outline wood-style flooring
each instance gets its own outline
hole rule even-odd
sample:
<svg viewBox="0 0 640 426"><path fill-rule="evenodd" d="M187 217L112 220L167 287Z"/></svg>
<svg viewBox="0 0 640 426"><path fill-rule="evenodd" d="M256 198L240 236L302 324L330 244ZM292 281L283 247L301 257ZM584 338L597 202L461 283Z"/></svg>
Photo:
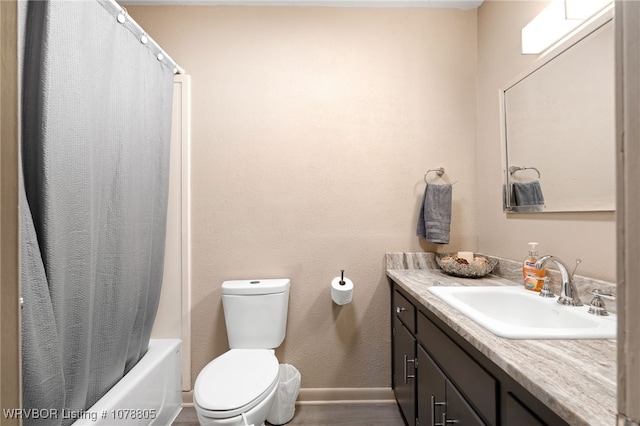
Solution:
<svg viewBox="0 0 640 426"><path fill-rule="evenodd" d="M369 404L355 404L297 405L293 419L286 425L297 426L400 426L404 426L404 421L397 405L390 403L378 404L373 403ZM171 426L199 426L194 408L184 408Z"/></svg>

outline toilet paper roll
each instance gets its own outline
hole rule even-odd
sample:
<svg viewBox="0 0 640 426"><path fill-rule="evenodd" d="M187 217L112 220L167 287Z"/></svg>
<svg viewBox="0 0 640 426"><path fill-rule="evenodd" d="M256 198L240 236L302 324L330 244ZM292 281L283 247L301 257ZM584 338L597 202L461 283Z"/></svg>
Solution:
<svg viewBox="0 0 640 426"><path fill-rule="evenodd" d="M331 283L331 295L333 302L339 305L349 304L352 300L354 286L352 281L345 277L344 280L344 284L340 284L341 277L335 277Z"/></svg>
<svg viewBox="0 0 640 426"><path fill-rule="evenodd" d="M473 252L465 251L460 251L457 253L457 257L460 258L464 259L469 263L471 263L474 259L474 254Z"/></svg>

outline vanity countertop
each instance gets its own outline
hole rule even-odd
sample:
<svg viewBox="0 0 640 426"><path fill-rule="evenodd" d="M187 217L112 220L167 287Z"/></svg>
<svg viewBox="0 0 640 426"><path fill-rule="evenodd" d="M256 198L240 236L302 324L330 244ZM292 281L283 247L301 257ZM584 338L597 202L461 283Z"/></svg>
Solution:
<svg viewBox="0 0 640 426"><path fill-rule="evenodd" d="M548 407L571 425L616 425L616 340L513 340L496 336L438 298L426 289L431 286L472 285L518 285L508 279L490 275L481 279L466 279L449 276L437 269L387 269L387 275L402 288L506 372Z"/></svg>

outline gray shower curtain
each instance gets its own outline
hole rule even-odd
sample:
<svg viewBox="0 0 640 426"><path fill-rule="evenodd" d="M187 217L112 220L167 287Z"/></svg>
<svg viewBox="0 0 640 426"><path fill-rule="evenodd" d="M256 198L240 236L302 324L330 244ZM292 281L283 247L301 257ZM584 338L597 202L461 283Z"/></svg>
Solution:
<svg viewBox="0 0 640 426"><path fill-rule="evenodd" d="M23 362L23 408L56 409L60 414L54 418L25 420L25 424L67 425L74 422L63 415L85 411L113 386L145 353L158 304L162 277L166 220L173 73L98 1L32 1L21 4L21 30L23 39L22 94L22 159L23 183L21 191L21 286L24 303L22 312Z"/></svg>

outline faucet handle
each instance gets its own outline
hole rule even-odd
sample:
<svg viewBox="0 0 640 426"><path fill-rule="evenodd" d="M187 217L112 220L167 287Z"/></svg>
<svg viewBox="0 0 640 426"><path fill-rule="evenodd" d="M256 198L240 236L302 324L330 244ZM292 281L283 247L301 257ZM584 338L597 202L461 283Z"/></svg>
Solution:
<svg viewBox="0 0 640 426"><path fill-rule="evenodd" d="M615 300L615 296L610 293L605 293L600 290L596 289L591 292L594 296L590 303L588 313L598 316L605 316L609 315L608 311L606 310L606 306L602 298L610 300Z"/></svg>
<svg viewBox="0 0 640 426"><path fill-rule="evenodd" d="M578 258L576 258L576 263L574 268L571 274L570 278L573 280L574 275L580 263L582 263L582 260Z"/></svg>
<svg viewBox="0 0 640 426"><path fill-rule="evenodd" d="M550 287L550 278L545 276L543 286L539 294L540 297L550 298L555 297Z"/></svg>
<svg viewBox="0 0 640 426"><path fill-rule="evenodd" d="M594 289L592 292L593 295L596 296L604 298L608 300L616 300L616 296L611 293L605 293L601 290L597 289Z"/></svg>

